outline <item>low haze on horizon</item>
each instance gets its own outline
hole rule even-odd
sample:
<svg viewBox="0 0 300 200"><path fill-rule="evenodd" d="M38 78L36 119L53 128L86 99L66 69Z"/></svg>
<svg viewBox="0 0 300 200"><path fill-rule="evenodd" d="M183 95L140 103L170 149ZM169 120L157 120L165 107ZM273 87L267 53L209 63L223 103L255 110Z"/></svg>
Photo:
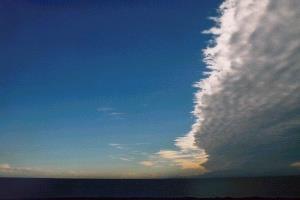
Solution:
<svg viewBox="0 0 300 200"><path fill-rule="evenodd" d="M46 1L42 0L14 1L0 1L0 22L3 30L0 34L1 65L0 70L0 119L0 177L111 178L151 178L229 176L300 175L300 21L300 2L296 0L247 0L203 1L193 0L139 1L135 0L99 1Z"/></svg>

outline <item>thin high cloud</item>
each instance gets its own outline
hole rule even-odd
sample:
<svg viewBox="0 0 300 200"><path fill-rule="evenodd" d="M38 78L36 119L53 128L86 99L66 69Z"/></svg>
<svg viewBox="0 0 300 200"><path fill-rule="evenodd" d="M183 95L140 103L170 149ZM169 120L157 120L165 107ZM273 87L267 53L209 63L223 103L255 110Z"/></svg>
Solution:
<svg viewBox="0 0 300 200"><path fill-rule="evenodd" d="M118 150L118 152L108 156L111 159L123 161L128 162L135 162L141 158L149 155L148 153L138 150L140 147L141 146L147 145L151 143L142 142L139 142L135 143L121 143L123 144L117 143L109 143L108 145L113 148L117 150ZM141 163L139 163L147 167L147 162L145 162L145 165L142 161Z"/></svg>
<svg viewBox="0 0 300 200"><path fill-rule="evenodd" d="M139 146L143 145L147 145L151 143L143 142L139 142L137 143L128 143L124 144L123 142L123 144L117 143L109 143L108 145L112 147L114 147L118 149L132 149L130 150L135 149L133 148Z"/></svg>
<svg viewBox="0 0 300 200"><path fill-rule="evenodd" d="M17 166L13 166L7 163L3 163L1 164L0 165L0 176L9 177L63 177L76 176L77 172L71 170L65 171L60 171L48 169L45 169L37 167L31 167Z"/></svg>
<svg viewBox="0 0 300 200"><path fill-rule="evenodd" d="M132 170L130 169L124 169L121 171L102 171L84 170L56 169L58 168L53 169L47 168L48 169L37 167L31 167L17 166L6 163L0 163L0 177L33 177L50 178L48 177L55 178L71 178L69 177L76 178L137 178L141 175L138 173L132 172ZM150 173L146 173L144 177L153 177L158 176ZM119 158L125 162L127 162L131 161L131 160L125 157L123 158Z"/></svg>
<svg viewBox="0 0 300 200"><path fill-rule="evenodd" d="M109 146L119 149L124 149L124 148L122 144L114 143L109 143Z"/></svg>
<svg viewBox="0 0 300 200"><path fill-rule="evenodd" d="M120 116L125 114L126 113L118 112L113 112L109 113L109 115L116 116Z"/></svg>
<svg viewBox="0 0 300 200"><path fill-rule="evenodd" d="M113 108L109 107L100 107L96 109L98 112L110 112L114 110Z"/></svg>
<svg viewBox="0 0 300 200"><path fill-rule="evenodd" d="M121 112L117 112L114 108L110 107L100 107L96 109L98 113L99 112L102 113L113 118L114 119L124 119L124 118L126 114L127 113Z"/></svg>
<svg viewBox="0 0 300 200"><path fill-rule="evenodd" d="M214 35L210 46L203 51L207 68L206 77L195 84L198 90L195 96L195 107L193 113L196 119L191 130L186 136L179 138L174 143L179 149L171 153L176 156L166 158L174 162L180 155L198 163L199 169L203 171L203 166L207 170L213 172L223 171L238 173L239 171L248 174L284 173L297 167L296 163L300 157L300 63L300 1L294 0L283 1L279 0L227 0L220 7L220 16L212 19L216 21L216 27L204 32ZM159 157L166 159L163 154L158 153ZM149 162L155 163L155 159L151 158Z"/></svg>

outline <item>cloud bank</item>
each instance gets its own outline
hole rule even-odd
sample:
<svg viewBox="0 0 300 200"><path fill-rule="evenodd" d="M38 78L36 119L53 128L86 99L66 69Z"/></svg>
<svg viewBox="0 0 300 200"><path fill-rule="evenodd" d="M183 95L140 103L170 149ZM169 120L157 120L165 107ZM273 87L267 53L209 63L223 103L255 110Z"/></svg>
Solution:
<svg viewBox="0 0 300 200"><path fill-rule="evenodd" d="M195 107L193 113L196 118L191 130L185 137L178 138L174 144L180 149L165 156L167 152L161 151L157 153L161 158L171 159L175 162L180 156L197 163L201 172L206 172L203 169L213 172L229 172L249 174L284 173L295 168L295 164L291 168L291 164L300 160L300 30L300 1L296 0L245 0L241 1L235 0L228 0L223 2L219 9L220 17L211 18L216 22L216 26L205 32L214 35L209 47L203 50L204 58L207 68L206 77L194 85L199 89L195 95Z"/></svg>
<svg viewBox="0 0 300 200"><path fill-rule="evenodd" d="M8 177L35 177L33 176L41 177L45 177L55 175L60 175L60 174L52 170L47 169L43 169L35 167L19 167L13 166L7 163L0 163L0 178L1 176ZM67 175L72 175L72 173L67 173Z"/></svg>
<svg viewBox="0 0 300 200"><path fill-rule="evenodd" d="M300 170L300 162L295 162L291 164L291 167L299 168Z"/></svg>
<svg viewBox="0 0 300 200"><path fill-rule="evenodd" d="M193 127L193 133L197 146L204 149L209 156L209 160L205 165L210 171L229 170L245 171L249 173L261 173L282 170L289 167L290 163L297 161L300 157L300 40L300 2L296 0L281 1L277 0L248 0L244 1L228 0L223 3L220 8L221 17L215 19L217 26L205 32L213 34L215 38L211 47L204 50L205 60L209 70L208 77L195 85L200 89L196 94L196 104L194 112L197 120Z"/></svg>
<svg viewBox="0 0 300 200"><path fill-rule="evenodd" d="M191 176L203 174L208 171L201 165L207 161L207 155L204 150L199 148L195 144L194 135L190 133L185 136L175 139L175 144L178 150L161 150L153 155L149 156L148 160L142 161L141 160L140 164L146 167L176 167L182 170L182 176Z"/></svg>

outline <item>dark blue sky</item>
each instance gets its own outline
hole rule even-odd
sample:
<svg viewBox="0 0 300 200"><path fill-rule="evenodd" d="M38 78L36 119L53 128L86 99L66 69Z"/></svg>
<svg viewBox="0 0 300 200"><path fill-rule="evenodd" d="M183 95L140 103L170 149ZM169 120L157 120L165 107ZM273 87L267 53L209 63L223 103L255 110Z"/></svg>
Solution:
<svg viewBox="0 0 300 200"><path fill-rule="evenodd" d="M216 9L220 1L181 0L176 1L59 1L37 0L35 1L0 1L0 8L0 61L0 119L0 162L20 167L37 167L42 169L73 170L89 170L100 176L106 174L124 175L121 171L130 173L132 169L141 174L147 169L138 164L146 156L160 149L172 147L174 139L188 131L193 121L190 112L193 108L193 83L201 78L204 68L201 58L201 51L207 44L209 36L200 33L213 25L207 17L216 15ZM115 144L120 144L117 149Z"/></svg>

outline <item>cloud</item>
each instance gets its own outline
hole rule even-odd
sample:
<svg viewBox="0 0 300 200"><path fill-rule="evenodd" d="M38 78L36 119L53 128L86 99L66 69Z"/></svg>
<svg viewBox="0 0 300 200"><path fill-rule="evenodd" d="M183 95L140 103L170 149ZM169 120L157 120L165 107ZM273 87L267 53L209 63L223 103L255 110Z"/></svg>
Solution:
<svg viewBox="0 0 300 200"><path fill-rule="evenodd" d="M176 139L175 144L178 149L174 151L167 150L158 152L159 159L165 159L174 162L183 169L186 165L182 162L192 162L186 166L194 167L198 161L199 169L205 169L211 172L221 172L230 171L236 173L240 170L245 174L285 173L291 169L290 164L299 160L300 154L300 36L300 1L294 0L281 1L277 0L227 0L220 7L220 16L213 18L217 25L204 33L211 33L213 37L208 48L204 49L204 61L207 65L206 77L195 84L198 89L195 95L195 105L193 113L195 117L195 122L192 126L191 130L186 136ZM155 161L152 156L150 162ZM291 164L295 167L299 164Z"/></svg>
<svg viewBox="0 0 300 200"><path fill-rule="evenodd" d="M140 162L142 165L150 167L161 167L176 166L182 170L193 170L193 175L202 174L208 171L201 165L207 161L207 155L203 149L198 148L195 144L193 140L194 139L191 134L187 134L189 135L176 139L175 144L177 146L177 150L161 150L158 152L149 156L147 160Z"/></svg>
<svg viewBox="0 0 300 200"><path fill-rule="evenodd" d="M119 160L123 161L132 162L136 163L137 160L141 160L141 158L142 158L149 155L149 154L143 151L140 151L139 148L141 148L141 145L146 145L150 143L142 142L138 142L136 143L121 143L123 144L117 143L109 143L108 145L118 150L117 152L112 155L109 155L110 158L115 160ZM146 166L148 164L139 163L142 165Z"/></svg>
<svg viewBox="0 0 300 200"><path fill-rule="evenodd" d="M127 114L123 112L119 112L115 111L115 109L111 107L98 107L100 108L95 109L99 112L111 117L111 118L116 119L124 119L124 116Z"/></svg>
<svg viewBox="0 0 300 200"><path fill-rule="evenodd" d="M97 108L97 111L100 112L108 112L114 110L113 108L109 107L101 107Z"/></svg>
<svg viewBox="0 0 300 200"><path fill-rule="evenodd" d="M206 157L202 157L204 156L199 152L197 151L193 153L190 152L190 151L186 153L182 151L164 150L162 150L157 153L161 158L163 158L169 160L182 169L196 169L202 172L203 172L207 171L200 165L206 161ZM202 159L202 163L201 164L201 159Z"/></svg>
<svg viewBox="0 0 300 200"><path fill-rule="evenodd" d="M120 149L129 149L133 150L132 149L137 147L138 146L147 145L151 143L142 142L138 142L136 143L128 143L124 144L116 143L110 143L107 145ZM142 153L142 154L145 152L135 151L134 152L130 152L133 153L135 152L139 154Z"/></svg>
<svg viewBox="0 0 300 200"><path fill-rule="evenodd" d="M52 171L52 170L36 168L37 167L21 167L11 166L10 164L6 163L2 164L0 164L0 176L12 176L29 177L33 176L44 177L51 176L56 174L56 172Z"/></svg>
<svg viewBox="0 0 300 200"><path fill-rule="evenodd" d="M126 113L116 112L112 112L108 114L110 115L117 116L124 115Z"/></svg>
<svg viewBox="0 0 300 200"><path fill-rule="evenodd" d="M193 112L196 118L189 137L194 137L198 148L205 150L209 157L208 161L203 165L208 169L213 171L232 170L242 170L246 172L264 173L275 171L283 172L289 168L290 163L294 162L300 158L300 43L300 2L296 0L281 1L277 0L247 0L243 1L229 0L223 3L220 8L220 17L214 19L218 25L206 32L214 35L214 39L210 47L204 50L205 61L208 67L207 77L195 84L199 89L195 96L195 108Z"/></svg>
<svg viewBox="0 0 300 200"><path fill-rule="evenodd" d="M124 157L122 157L118 158L123 161L132 161L133 159L132 158Z"/></svg>
<svg viewBox="0 0 300 200"><path fill-rule="evenodd" d="M290 165L292 167L299 168L300 170L300 162L295 162Z"/></svg>
<svg viewBox="0 0 300 200"><path fill-rule="evenodd" d="M11 168L11 166L9 164L5 163L4 164L0 164L0 171L10 170Z"/></svg>
<svg viewBox="0 0 300 200"><path fill-rule="evenodd" d="M115 119L124 119L124 118L126 114L127 113L119 112L111 112L107 114L109 115Z"/></svg>
<svg viewBox="0 0 300 200"><path fill-rule="evenodd" d="M185 175L199 175L207 172L208 170L202 165L208 160L208 156L204 150L195 145L195 140L194 133L195 129L194 125L192 129L189 133L182 137L177 138L175 141L175 145L177 148L177 150L162 150L147 157L149 158L139 163L142 165L150 167L165 167L176 166L180 169L186 171L181 173ZM148 166L147 163L152 163Z"/></svg>
<svg viewBox="0 0 300 200"><path fill-rule="evenodd" d="M93 170L89 170L85 169L77 170L62 168L48 168L32 166L31 167L17 166L11 165L7 163L0 163L0 177L26 177L33 178L31 177L50 178L105 178L129 178L138 177L139 173L132 173L131 170L127 169L123 169L122 171L115 171L111 172L109 171Z"/></svg>
<svg viewBox="0 0 300 200"><path fill-rule="evenodd" d="M140 164L148 167L154 166L154 162L150 161L141 161Z"/></svg>
<svg viewBox="0 0 300 200"><path fill-rule="evenodd" d="M207 157L206 154L198 149L198 150L193 151L171 150L161 150L158 152L149 156L147 160L141 161L140 164L145 166L152 167L172 167L176 166L178 169L185 170L194 170L194 174L202 174L206 172L207 171L201 164L205 163L207 161Z"/></svg>
<svg viewBox="0 0 300 200"><path fill-rule="evenodd" d="M32 168L24 167L13 167L9 164L7 163L3 163L5 164L0 164L0 172L10 173L15 172L24 172L28 171L29 172L33 170Z"/></svg>
<svg viewBox="0 0 300 200"><path fill-rule="evenodd" d="M108 145L116 148L119 149L124 149L123 145L122 144L114 143L111 143Z"/></svg>

